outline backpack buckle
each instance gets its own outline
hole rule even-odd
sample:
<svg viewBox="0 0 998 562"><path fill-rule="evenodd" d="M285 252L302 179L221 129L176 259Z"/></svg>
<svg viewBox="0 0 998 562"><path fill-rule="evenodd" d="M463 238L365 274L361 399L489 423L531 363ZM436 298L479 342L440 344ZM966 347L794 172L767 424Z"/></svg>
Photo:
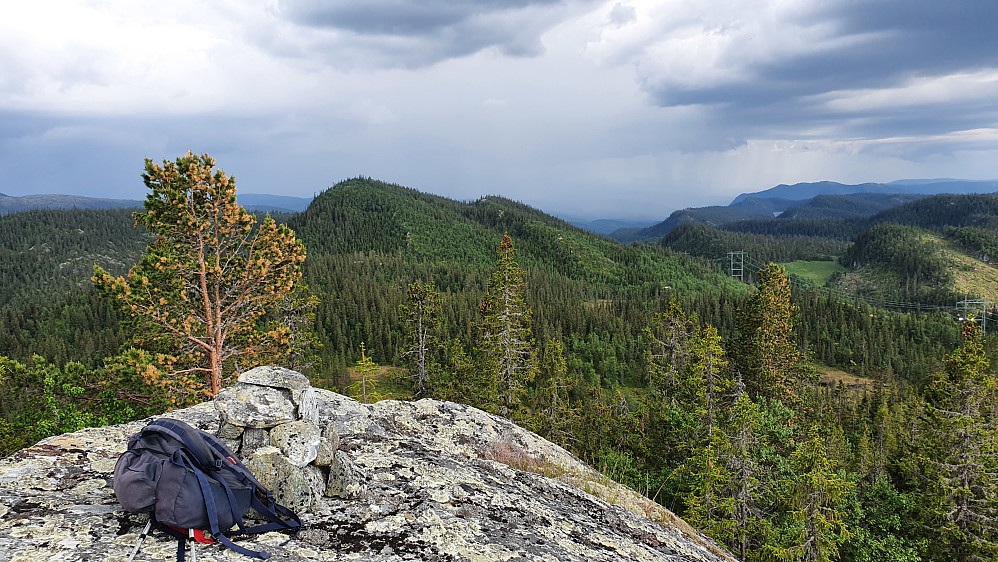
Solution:
<svg viewBox="0 0 998 562"><path fill-rule="evenodd" d="M223 464L222 460L218 459L217 458L214 462L214 470L218 471L222 469Z"/></svg>

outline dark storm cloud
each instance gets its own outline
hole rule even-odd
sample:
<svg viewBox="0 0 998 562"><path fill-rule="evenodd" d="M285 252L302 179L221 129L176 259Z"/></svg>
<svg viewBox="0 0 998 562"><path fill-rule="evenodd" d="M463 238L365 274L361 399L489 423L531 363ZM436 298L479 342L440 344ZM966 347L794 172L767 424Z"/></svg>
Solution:
<svg viewBox="0 0 998 562"><path fill-rule="evenodd" d="M282 10L294 21L302 25L318 27L332 27L362 34L423 36L432 35L478 16L511 11L527 7L558 4L561 0L521 0L498 3L486 0L473 1L447 0L431 0L416 2L409 0L367 0L360 2L349 0L322 1L318 0L288 0L281 3Z"/></svg>
<svg viewBox="0 0 998 562"><path fill-rule="evenodd" d="M172 160L189 150L214 155L225 172L236 176L239 187L252 187L277 193L285 186L261 184L260 179L275 161L269 159L279 152L272 142L265 151L254 141L259 129L268 127L274 118L260 115L251 123L241 116L202 116L196 119L147 116L138 117L78 116L0 111L0 192L12 195L39 193L77 194L98 197L142 199L146 191L141 178L145 157L155 161Z"/></svg>
<svg viewBox="0 0 998 562"><path fill-rule="evenodd" d="M838 88L881 87L906 76L950 73L957 69L970 70L995 67L998 63L998 36L993 27L998 20L998 2L923 2L851 2L816 12L802 24L829 23L836 29L838 37L855 37L860 39L855 43L763 66L758 69L760 78L768 82L793 84L798 90L825 91Z"/></svg>
<svg viewBox="0 0 998 562"><path fill-rule="evenodd" d="M778 127L782 124L820 124L825 120L871 117L862 109L852 111L842 103L831 108L821 96L840 92L898 87L920 79L998 68L998 35L993 28L998 19L998 3L969 1L957 2L920 1L914 2L861 1L824 2L765 30L770 34L793 34L801 30L825 29L819 41L794 44L757 57L744 56L739 49L750 50L755 42L768 40L763 37L739 37L723 54L722 60L738 69L730 75L690 83L662 68L651 72L642 81L658 106L712 105L725 120L736 120L747 126ZM863 124L869 134L875 126L881 135L952 130L956 127L994 126L994 98L969 102L961 99L938 100L926 107L877 108L877 119ZM805 31L800 33L802 38L815 39Z"/></svg>
<svg viewBox="0 0 998 562"><path fill-rule="evenodd" d="M299 56L314 56L321 50L336 51L339 58L330 62L354 66L362 65L417 68L431 65L446 59L470 55L487 48L495 48L507 56L536 56L544 53L540 37L550 27L564 20L567 3L562 0L518 0L503 2L480 0L434 0L415 2L404 0L375 0L360 2L341 0L326 2L318 0L288 0L281 3L279 13L290 22L319 34L312 45L302 50ZM287 54L279 45L271 44L267 48Z"/></svg>

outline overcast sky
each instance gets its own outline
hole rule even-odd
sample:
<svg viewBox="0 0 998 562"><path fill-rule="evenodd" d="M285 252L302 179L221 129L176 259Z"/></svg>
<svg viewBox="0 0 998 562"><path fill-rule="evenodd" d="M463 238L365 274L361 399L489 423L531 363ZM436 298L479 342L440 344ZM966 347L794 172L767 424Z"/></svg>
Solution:
<svg viewBox="0 0 998 562"><path fill-rule="evenodd" d="M144 158L172 159L188 150L211 153L243 192L311 196L343 179L363 175L462 200L498 193L563 217L662 219L677 208L727 203L741 192L761 190L780 183L827 180L849 183L915 178L998 179L998 1L734 0L591 1L583 0L310 0L244 1L43 0L8 4L0 21L0 193L66 193L140 199L146 194L140 178Z"/></svg>

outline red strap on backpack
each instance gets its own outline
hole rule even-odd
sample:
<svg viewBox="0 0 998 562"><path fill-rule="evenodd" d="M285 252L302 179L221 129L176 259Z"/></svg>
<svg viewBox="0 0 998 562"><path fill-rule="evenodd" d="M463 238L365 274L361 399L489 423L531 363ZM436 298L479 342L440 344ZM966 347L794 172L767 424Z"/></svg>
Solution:
<svg viewBox="0 0 998 562"><path fill-rule="evenodd" d="M193 537L196 542L204 544L214 544L215 541L209 536L205 537L205 531L196 529L192 530L184 529L178 527L170 526L171 528L184 535Z"/></svg>

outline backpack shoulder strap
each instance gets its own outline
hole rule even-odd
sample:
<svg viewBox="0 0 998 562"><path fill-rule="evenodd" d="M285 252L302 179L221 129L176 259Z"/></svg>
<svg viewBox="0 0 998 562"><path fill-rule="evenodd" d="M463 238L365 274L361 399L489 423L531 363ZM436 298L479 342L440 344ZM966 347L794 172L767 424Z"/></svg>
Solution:
<svg viewBox="0 0 998 562"><path fill-rule="evenodd" d="M179 420L160 418L150 423L143 429L143 433L152 432L166 435L183 444L194 461L205 471L219 468L221 464L215 457L213 450L204 438L202 432Z"/></svg>
<svg viewBox="0 0 998 562"><path fill-rule="evenodd" d="M179 456L183 463L193 470L202 492L209 521L209 529L213 537L226 547L242 555L264 560L271 556L265 551L253 551L240 546L231 541L219 527L218 519L213 492L206 476L185 454L181 453ZM228 486L223 479L216 480L224 489L231 500L232 493Z"/></svg>
<svg viewBox="0 0 998 562"><path fill-rule="evenodd" d="M264 516L270 523L256 526L229 533L229 535L244 534L251 534L283 529L292 530L297 534L301 529L302 525L300 517L292 510L277 503L272 492L260 484L250 470L246 468L220 440L209 434L205 436L205 442L215 450L216 455L225 458L228 462L221 463L223 468L235 473L242 478L244 482L253 487L253 492L251 496L251 505L259 514ZM261 498L261 494L265 497L266 501Z"/></svg>

